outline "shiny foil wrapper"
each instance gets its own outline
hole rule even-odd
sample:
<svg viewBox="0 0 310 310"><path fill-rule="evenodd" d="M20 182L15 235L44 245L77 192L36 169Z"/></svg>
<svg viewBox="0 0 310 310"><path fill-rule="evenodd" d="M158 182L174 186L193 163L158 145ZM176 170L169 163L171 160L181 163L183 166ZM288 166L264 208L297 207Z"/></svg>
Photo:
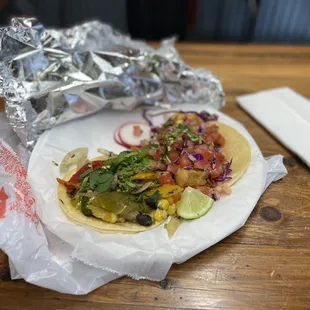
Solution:
<svg viewBox="0 0 310 310"><path fill-rule="evenodd" d="M219 79L205 69L193 69L182 61L174 46L174 39L163 40L159 49L154 49L143 42L134 40L115 31L111 26L95 21L87 22L72 28L60 30L46 29L37 19L21 17L12 19L10 27L0 29L0 95L6 100L5 109L9 122L25 146L31 149L42 132L58 124L93 113L104 108L117 109L131 109L143 105L167 107L177 103L202 103L217 109L224 105L224 93Z"/></svg>

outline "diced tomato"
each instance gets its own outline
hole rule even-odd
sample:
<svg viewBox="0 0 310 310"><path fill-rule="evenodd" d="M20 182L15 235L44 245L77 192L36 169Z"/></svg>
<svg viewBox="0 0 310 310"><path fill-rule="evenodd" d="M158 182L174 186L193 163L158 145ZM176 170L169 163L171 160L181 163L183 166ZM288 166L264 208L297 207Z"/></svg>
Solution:
<svg viewBox="0 0 310 310"><path fill-rule="evenodd" d="M207 134L218 133L219 127L215 125L211 125L213 126L209 126L206 128L206 132L209 133Z"/></svg>
<svg viewBox="0 0 310 310"><path fill-rule="evenodd" d="M174 176L176 174L179 168L178 167L176 164L170 164L167 169L167 170L173 174Z"/></svg>
<svg viewBox="0 0 310 310"><path fill-rule="evenodd" d="M214 169L210 171L210 175L212 179L214 179L220 176L220 171L219 173L218 169Z"/></svg>
<svg viewBox="0 0 310 310"><path fill-rule="evenodd" d="M187 148L186 149L188 153L194 153L194 143L190 140L188 140L187 142L187 146L186 144Z"/></svg>
<svg viewBox="0 0 310 310"><path fill-rule="evenodd" d="M213 159L213 154L209 149L207 145L203 144L201 145L199 145L195 147L195 153L197 154L201 154L203 156L204 160L212 161Z"/></svg>
<svg viewBox="0 0 310 310"><path fill-rule="evenodd" d="M140 126L141 125L134 125L133 128L133 134L135 137L139 137L141 136L143 132Z"/></svg>
<svg viewBox="0 0 310 310"><path fill-rule="evenodd" d="M158 179L158 180L161 185L168 184L174 185L175 183L170 173L168 173L161 175Z"/></svg>
<svg viewBox="0 0 310 310"><path fill-rule="evenodd" d="M214 191L210 188L206 186L197 186L196 189L200 191L204 194L209 196L212 197L212 191Z"/></svg>
<svg viewBox="0 0 310 310"><path fill-rule="evenodd" d="M171 161L173 162L177 160L179 156L179 153L177 152L171 151L173 152L170 152L168 156Z"/></svg>
<svg viewBox="0 0 310 310"><path fill-rule="evenodd" d="M196 161L194 164L194 169L202 169L202 170L210 167L210 161L208 160L202 159L204 160Z"/></svg>
<svg viewBox="0 0 310 310"><path fill-rule="evenodd" d="M215 143L219 145L220 146L224 146L225 142L225 138L219 134L216 140L215 139Z"/></svg>
<svg viewBox="0 0 310 310"><path fill-rule="evenodd" d="M156 152L153 157L155 161L156 159L156 161L160 160L161 156L162 155L158 152Z"/></svg>
<svg viewBox="0 0 310 310"><path fill-rule="evenodd" d="M69 181L66 181L62 179L58 178L56 178L57 182L60 184L64 185L66 188L66 192L69 193L70 193L75 190L79 188L79 184L78 183L74 183Z"/></svg>
<svg viewBox="0 0 310 310"><path fill-rule="evenodd" d="M204 151L203 156L205 160L209 160L211 162L213 159L213 153L210 151L206 152L205 153Z"/></svg>
<svg viewBox="0 0 310 310"><path fill-rule="evenodd" d="M208 152L209 152L208 146L206 144L202 144L200 145L196 145L195 148L195 153L202 154Z"/></svg>
<svg viewBox="0 0 310 310"><path fill-rule="evenodd" d="M82 174L86 171L90 169L89 164L86 164L81 168L70 178L69 183L79 183L80 177L81 173ZM102 160L94 160L96 161L92 161L92 166L93 170L95 170L103 166L104 165L104 161Z"/></svg>
<svg viewBox="0 0 310 310"><path fill-rule="evenodd" d="M188 156L186 155L181 155L178 161L178 164L180 168L186 167L191 165L192 163L188 158Z"/></svg>
<svg viewBox="0 0 310 310"><path fill-rule="evenodd" d="M219 137L221 137L218 131L220 129L215 125L207 127L205 136L204 137L204 142L207 143L211 143L217 141L217 139L222 139Z"/></svg>
<svg viewBox="0 0 310 310"><path fill-rule="evenodd" d="M172 150L176 151L177 149L181 149L183 146L183 140L182 139L175 141L171 146Z"/></svg>
<svg viewBox="0 0 310 310"><path fill-rule="evenodd" d="M204 143L209 144L207 143L212 143L214 140L212 135L210 134L206 134L203 139Z"/></svg>
<svg viewBox="0 0 310 310"><path fill-rule="evenodd" d="M161 154L153 149L151 149L148 151L148 155L152 157L153 159L157 161L160 160L161 156Z"/></svg>

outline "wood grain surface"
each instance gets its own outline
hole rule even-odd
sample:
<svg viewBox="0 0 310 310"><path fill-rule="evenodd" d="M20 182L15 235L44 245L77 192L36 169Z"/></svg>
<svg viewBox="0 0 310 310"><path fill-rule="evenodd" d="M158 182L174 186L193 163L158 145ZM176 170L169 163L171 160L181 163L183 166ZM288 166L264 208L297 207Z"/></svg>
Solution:
<svg viewBox="0 0 310 310"><path fill-rule="evenodd" d="M271 185L261 198L245 226L218 244L200 254L181 265L176 265L172 267L165 280L158 283L147 281L135 281L128 278L122 278L108 284L85 296L73 296L61 294L31 285L21 280L17 281L10 281L7 257L0 252L0 309L73 309L77 310L108 309L142 309L248 309L310 309L310 170L296 157L278 142L236 104L236 96L274 87L288 86L310 99L310 47L288 46L238 45L179 44L177 47L186 63L194 67L206 67L221 78L226 93L227 103L223 112L243 123L257 142L264 155L283 154L289 174L286 178Z"/></svg>

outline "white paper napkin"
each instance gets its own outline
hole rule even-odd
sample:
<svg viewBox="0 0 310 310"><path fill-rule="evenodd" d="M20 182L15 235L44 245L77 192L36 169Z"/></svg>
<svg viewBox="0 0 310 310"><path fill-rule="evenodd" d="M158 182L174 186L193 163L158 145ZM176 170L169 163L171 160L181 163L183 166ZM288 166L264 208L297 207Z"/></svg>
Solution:
<svg viewBox="0 0 310 310"><path fill-rule="evenodd" d="M282 88L274 89L237 97L237 101L241 107L261 124L284 145L289 149L296 154L310 167L310 145L309 141L310 133L310 101L286 86Z"/></svg>

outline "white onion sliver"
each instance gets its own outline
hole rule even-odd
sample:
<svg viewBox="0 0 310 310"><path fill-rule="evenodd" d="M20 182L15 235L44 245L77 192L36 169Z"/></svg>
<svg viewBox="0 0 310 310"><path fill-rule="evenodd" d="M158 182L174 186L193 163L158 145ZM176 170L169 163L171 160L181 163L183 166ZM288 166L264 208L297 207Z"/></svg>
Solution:
<svg viewBox="0 0 310 310"><path fill-rule="evenodd" d="M77 166L77 169L81 168L85 163L87 159L88 153L88 148L78 148L76 149L75 149L66 154L62 161L60 165L60 171L62 172L66 172L70 166L75 165Z"/></svg>

